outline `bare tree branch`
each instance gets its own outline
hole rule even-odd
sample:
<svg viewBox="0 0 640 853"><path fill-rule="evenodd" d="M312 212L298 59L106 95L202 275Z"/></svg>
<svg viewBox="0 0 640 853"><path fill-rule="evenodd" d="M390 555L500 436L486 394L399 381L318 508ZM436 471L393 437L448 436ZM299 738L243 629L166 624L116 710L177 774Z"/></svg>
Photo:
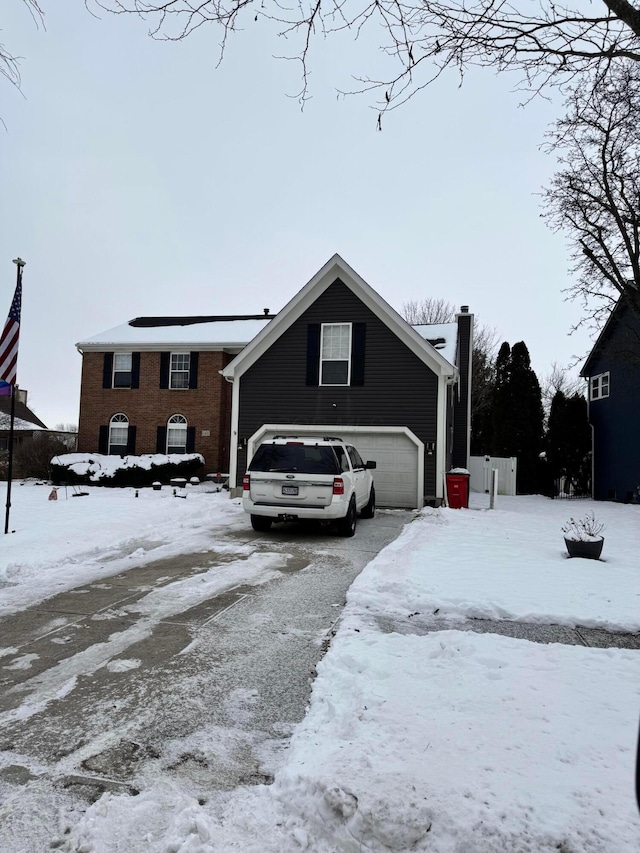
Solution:
<svg viewBox="0 0 640 853"><path fill-rule="evenodd" d="M570 90L566 116L557 122L548 135L548 149L558 156L559 170L543 194L546 220L552 229L564 231L568 237L576 280L567 291L570 299L581 298L586 313L580 322L601 327L613 304L622 296L628 298L634 311L640 315L640 64L628 61L618 64L605 79L583 81Z"/></svg>
<svg viewBox="0 0 640 853"><path fill-rule="evenodd" d="M380 115L402 104L451 68L462 78L467 67L476 66L520 72L522 89L535 94L550 86L566 84L588 73L603 79L619 59L640 61L640 8L635 0L600 0L590 8L578 2L557 3L552 0L541 0L539 5L520 0L328 0L298 0L290 5L276 0L102 0L86 0L117 14L136 14L149 20L152 37L179 41L206 23L220 26L222 51L230 33L239 29L245 20L267 19L277 23L280 35L295 46L288 57L300 60L302 71L301 99L307 97L309 52L314 39L349 30L356 40L365 30L374 31L382 52L389 61L385 77L356 74L356 92L379 92L377 106Z"/></svg>
<svg viewBox="0 0 640 853"><path fill-rule="evenodd" d="M0 42L0 74L19 89L21 80L20 71L20 58L11 53L4 43ZM22 0L22 2L29 12L37 26L43 26L44 22L43 13L38 0Z"/></svg>

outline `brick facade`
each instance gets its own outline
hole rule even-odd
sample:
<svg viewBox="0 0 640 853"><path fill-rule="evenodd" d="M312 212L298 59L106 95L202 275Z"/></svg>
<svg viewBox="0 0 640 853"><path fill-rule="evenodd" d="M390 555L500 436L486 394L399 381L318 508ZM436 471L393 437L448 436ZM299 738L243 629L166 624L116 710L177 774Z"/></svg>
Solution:
<svg viewBox="0 0 640 853"><path fill-rule="evenodd" d="M83 357L78 442L78 452L98 452L100 427L108 425L113 414L122 413L126 415L130 425L136 427L135 454L157 453L157 427L166 427L168 418L176 414L182 414L196 431L194 451L203 455L208 472L228 471L231 400L231 385L217 372L229 363L233 356L222 351L199 351L198 387L194 389L160 389L160 352L144 351L140 353L139 388L112 389L103 387L104 352L85 351Z"/></svg>

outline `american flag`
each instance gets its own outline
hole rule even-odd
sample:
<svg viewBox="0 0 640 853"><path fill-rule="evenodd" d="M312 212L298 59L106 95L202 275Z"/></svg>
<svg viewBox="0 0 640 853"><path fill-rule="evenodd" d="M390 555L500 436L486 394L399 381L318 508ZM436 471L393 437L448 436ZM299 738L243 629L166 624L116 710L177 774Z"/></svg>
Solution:
<svg viewBox="0 0 640 853"><path fill-rule="evenodd" d="M18 349L20 324L22 289L21 277L17 284L12 304L0 340L0 395L11 395L12 386L16 384Z"/></svg>

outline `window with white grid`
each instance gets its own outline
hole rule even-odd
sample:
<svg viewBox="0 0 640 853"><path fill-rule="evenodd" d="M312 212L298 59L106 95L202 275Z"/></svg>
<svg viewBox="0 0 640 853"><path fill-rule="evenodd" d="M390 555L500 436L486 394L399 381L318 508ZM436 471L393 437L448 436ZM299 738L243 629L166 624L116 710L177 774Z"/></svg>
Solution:
<svg viewBox="0 0 640 853"><path fill-rule="evenodd" d="M170 376L169 387L172 389L185 389L189 388L190 361L190 353L171 353L170 370Z"/></svg>
<svg viewBox="0 0 640 853"><path fill-rule="evenodd" d="M127 452L128 440L129 422L127 416L121 413L117 413L111 418L109 426L109 432L108 453L111 455L125 455Z"/></svg>
<svg viewBox="0 0 640 853"><path fill-rule="evenodd" d="M169 418L167 425L167 453L171 453L182 454L186 453L187 437L187 419L178 413Z"/></svg>
<svg viewBox="0 0 640 853"><path fill-rule="evenodd" d="M609 396L610 384L610 379L609 372L608 372L591 377L590 383L590 400L596 400L601 399Z"/></svg>
<svg viewBox="0 0 640 853"><path fill-rule="evenodd" d="M114 353L113 362L113 375L112 388L130 388L132 383L132 353Z"/></svg>
<svg viewBox="0 0 640 853"><path fill-rule="evenodd" d="M320 363L320 385L349 385L350 379L351 357L351 323L341 323L339 324L322 324Z"/></svg>

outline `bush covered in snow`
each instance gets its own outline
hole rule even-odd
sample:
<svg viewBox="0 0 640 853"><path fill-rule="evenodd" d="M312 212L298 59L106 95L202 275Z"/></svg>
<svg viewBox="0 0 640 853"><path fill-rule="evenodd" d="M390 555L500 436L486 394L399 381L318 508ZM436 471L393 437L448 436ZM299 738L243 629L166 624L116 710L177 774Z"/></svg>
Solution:
<svg viewBox="0 0 640 853"><path fill-rule="evenodd" d="M69 453L55 456L51 461L51 478L54 484L84 485L89 484L121 487L126 486L142 487L149 486L155 481L167 483L173 478L181 477L187 479L202 473L204 460L200 454L152 454L121 456L87 453Z"/></svg>

